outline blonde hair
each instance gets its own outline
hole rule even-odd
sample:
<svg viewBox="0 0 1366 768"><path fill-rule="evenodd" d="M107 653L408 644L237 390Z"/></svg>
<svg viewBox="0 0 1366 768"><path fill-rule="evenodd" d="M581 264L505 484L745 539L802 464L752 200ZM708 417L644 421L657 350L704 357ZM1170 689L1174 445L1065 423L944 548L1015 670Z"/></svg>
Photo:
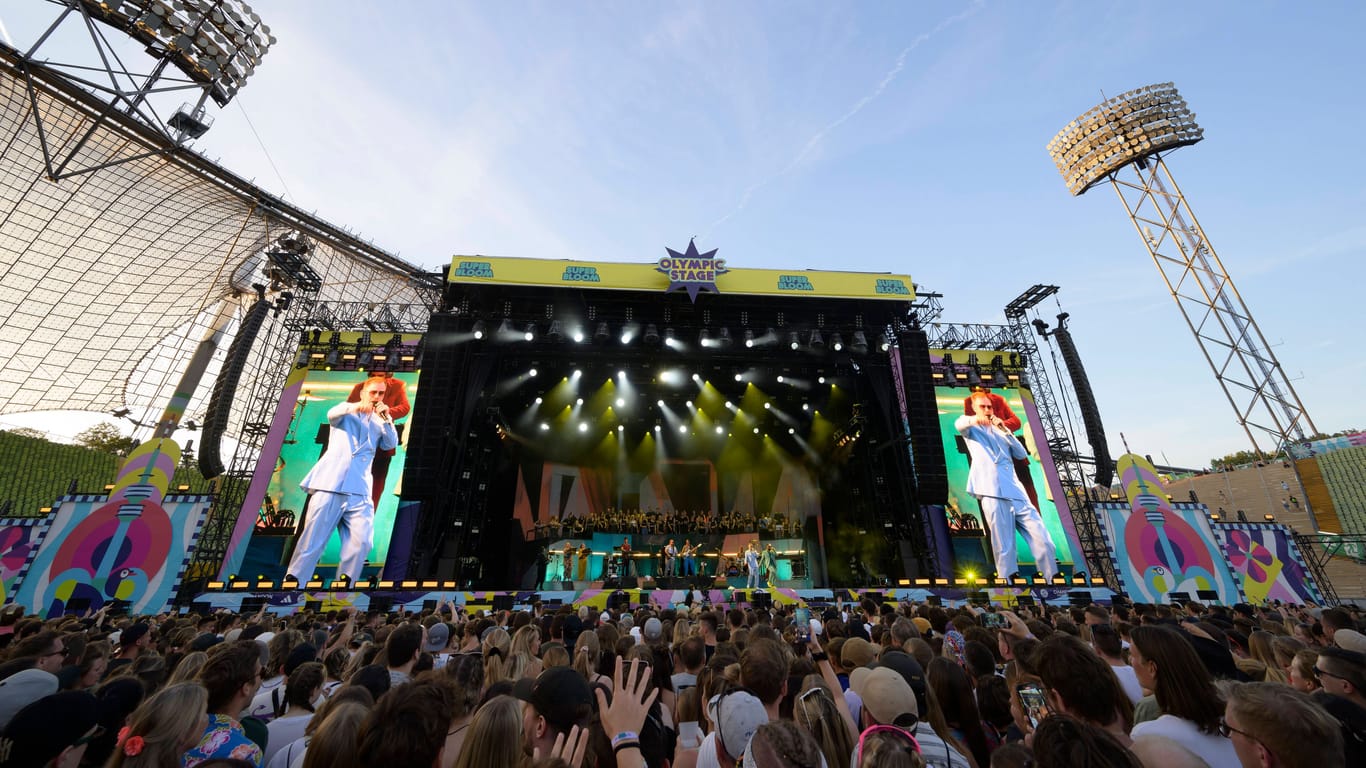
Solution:
<svg viewBox="0 0 1366 768"><path fill-rule="evenodd" d="M686 619L680 617L675 620L673 628L673 635L672 644L676 647L682 644L690 635L692 631L691 623Z"/></svg>
<svg viewBox="0 0 1366 768"><path fill-rule="evenodd" d="M811 735L824 756L828 766L843 766L854 752L855 744L833 698L832 693L819 675L809 674L803 679L801 691L793 702L793 720Z"/></svg>
<svg viewBox="0 0 1366 768"><path fill-rule="evenodd" d="M1257 630L1252 633L1249 639L1249 648L1251 657L1265 665L1264 679L1269 682L1276 682L1283 683L1287 682L1285 671L1277 662L1276 656L1273 646L1275 636L1268 632L1261 630Z"/></svg>
<svg viewBox="0 0 1366 768"><path fill-rule="evenodd" d="M179 764L187 742L194 740L201 732L208 702L208 690L198 682L182 682L165 688L141 704L128 719L128 734L123 743L115 746L113 754L106 766L110 768L136 768L142 766L153 768L166 765ZM122 746L131 738L140 738L144 744L137 755L127 755Z"/></svg>
<svg viewBox="0 0 1366 768"><path fill-rule="evenodd" d="M207 654L202 651L195 651L184 656L177 665L167 681L169 685L195 681L199 672L207 662Z"/></svg>
<svg viewBox="0 0 1366 768"><path fill-rule="evenodd" d="M329 707L321 724L309 740L302 768L330 768L355 764L360 731L370 712L370 707L353 700L345 700L333 707Z"/></svg>
<svg viewBox="0 0 1366 768"><path fill-rule="evenodd" d="M601 643L595 632L585 631L578 636L573 657L573 668L577 671L587 680L591 682L596 675L601 652Z"/></svg>
<svg viewBox="0 0 1366 768"><path fill-rule="evenodd" d="M485 665L485 686L491 686L503 680L511 680L515 682L517 678L513 676L512 661L510 654L511 639L506 630L499 627L491 630L482 642Z"/></svg>
<svg viewBox="0 0 1366 768"><path fill-rule="evenodd" d="M455 768L502 768L521 764L525 759L522 707L521 702L510 696L502 695L492 699L477 710L455 764Z"/></svg>

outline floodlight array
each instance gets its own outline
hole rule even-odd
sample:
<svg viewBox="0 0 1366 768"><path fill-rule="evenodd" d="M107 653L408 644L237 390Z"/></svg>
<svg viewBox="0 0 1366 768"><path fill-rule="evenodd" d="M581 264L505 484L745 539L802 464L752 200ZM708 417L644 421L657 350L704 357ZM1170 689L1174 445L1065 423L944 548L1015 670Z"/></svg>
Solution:
<svg viewBox="0 0 1366 768"><path fill-rule="evenodd" d="M242 87L276 39L255 11L242 0L76 0L91 16L124 31L147 46L154 54L164 51L171 62L194 81L207 85L211 97L221 106L226 105Z"/></svg>
<svg viewBox="0 0 1366 768"><path fill-rule="evenodd" d="M1048 143L1047 148L1071 193L1078 196L1119 168L1155 153L1196 143L1203 138L1203 131L1194 120L1194 115L1171 82L1142 87L1109 99L1071 122Z"/></svg>

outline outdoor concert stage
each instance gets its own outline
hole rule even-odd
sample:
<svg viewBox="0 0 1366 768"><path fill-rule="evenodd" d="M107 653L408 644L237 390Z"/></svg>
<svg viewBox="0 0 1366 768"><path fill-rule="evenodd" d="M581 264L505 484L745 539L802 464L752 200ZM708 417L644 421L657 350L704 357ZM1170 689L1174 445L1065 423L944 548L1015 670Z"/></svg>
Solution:
<svg viewBox="0 0 1366 768"><path fill-rule="evenodd" d="M957 338L952 349L932 347L910 277L880 274L735 269L707 255L675 255L655 265L457 257L448 272L443 305L420 335L339 324L323 304L293 342L274 412L248 426L262 435L256 469L240 479L243 495L172 493L173 460L156 440L137 447L113 491L58 498L45 516L0 521L0 583L9 598L51 617L119 600L138 615L187 606L288 610L299 605L420 608L443 598L474 608L560 602L603 606L614 600L670 606L692 599L721 605L832 601L871 594L883 600L1107 602L1116 594L1136 602L1322 602L1291 530L1277 523L1226 522L1199 503L1172 502L1151 463L1130 454L1119 461L1118 482L1126 493L1104 502L1065 492L1026 377L1023 345L990 350ZM299 485L329 441L327 413L377 373L391 377L386 398L402 438L395 455L375 458L375 540L357 584L333 580L340 548L335 533L312 579L301 585L282 582L308 498ZM978 501L966 492L970 456L954 425L972 388L988 390L1020 421L1014 435L1026 449L1015 473L1035 501L1057 553L1059 580L1041 584L1027 548L1018 540L1020 581L997 584ZM752 541L773 555L763 592L747 590L741 551ZM660 555L669 541L697 547L695 576L667 576ZM1088 522L1088 549L1082 549L1076 520ZM621 546L630 539L629 571Z"/></svg>
<svg viewBox="0 0 1366 768"><path fill-rule="evenodd" d="M961 499L967 460L951 420L962 414L967 374L945 377L918 318L912 280L899 274L736 269L690 245L653 264L619 264L457 256L448 272L444 300L422 339L322 326L304 338L280 405L294 414L276 457L267 443L260 519L230 549L219 577L281 579L305 497L297 484L326 444L325 412L368 376L403 358L412 364L394 375L404 401L392 401L404 443L381 474L375 545L364 578L435 580L462 588L587 590L642 586L744 586L744 547L752 541L771 553L774 587L894 586L904 579L991 575L985 532ZM1032 477L1066 577L1081 551L1044 448ZM1028 393L1019 388L1020 356L984 350L972 369L1019 411L1031 447L1041 442ZM696 549L697 576L668 578L661 554L669 541ZM317 570L326 578L336 561L336 537ZM1026 556L1021 575L1035 574Z"/></svg>

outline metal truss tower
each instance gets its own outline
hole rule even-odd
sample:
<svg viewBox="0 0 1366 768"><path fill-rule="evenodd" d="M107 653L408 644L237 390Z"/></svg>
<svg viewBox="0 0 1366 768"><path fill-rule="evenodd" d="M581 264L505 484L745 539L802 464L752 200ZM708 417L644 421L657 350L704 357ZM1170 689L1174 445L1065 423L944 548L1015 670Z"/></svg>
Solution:
<svg viewBox="0 0 1366 768"><path fill-rule="evenodd" d="M1163 153L1201 141L1203 131L1171 82L1140 88L1107 100L1068 124L1047 146L1072 195L1079 195L1106 180L1113 186L1204 354L1239 422L1257 453L1267 444L1273 454L1317 432L1307 412L1163 160ZM1311 525L1318 526L1310 510Z"/></svg>
<svg viewBox="0 0 1366 768"><path fill-rule="evenodd" d="M1084 555L1092 576L1102 578L1110 589L1119 592L1120 588L1108 547L1098 522L1093 504L1091 485L1087 480L1085 465L1076 449L1077 441L1072 424L1065 414L1051 383L1047 368L1034 340L1035 331L1027 313L1045 299L1057 293L1059 287L1050 285L1035 285L1010 302L1005 309L1009 332L1015 348L1019 349L1028 377L1028 388L1031 392L1068 507L1071 512Z"/></svg>

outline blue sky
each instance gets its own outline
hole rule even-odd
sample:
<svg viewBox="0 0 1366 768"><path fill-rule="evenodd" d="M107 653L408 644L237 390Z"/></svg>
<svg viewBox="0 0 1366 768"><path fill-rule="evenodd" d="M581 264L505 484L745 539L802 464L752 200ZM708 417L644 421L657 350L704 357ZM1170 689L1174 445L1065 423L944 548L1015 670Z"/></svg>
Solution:
<svg viewBox="0 0 1366 768"><path fill-rule="evenodd" d="M1110 96L1153 82L1174 81L1205 128L1205 142L1169 156L1170 167L1317 425L1323 431L1366 426L1361 407L1340 393L1360 388L1366 357L1353 337L1366 270L1366 152L1362 151L1365 6L1357 3L958 3L662 3L374 3L303 1L255 4L280 41L197 147L226 166L415 262L435 268L456 253L647 262L694 237L736 266L907 272L924 288L945 294L945 321L1002 322L1002 306L1033 283L1054 283L1089 371L1115 455L1123 432L1133 450L1191 467L1249 445L1120 203L1108 186L1071 198L1044 147L1069 120ZM0 10L0 18L17 44L31 40L52 6L32 2Z"/></svg>

